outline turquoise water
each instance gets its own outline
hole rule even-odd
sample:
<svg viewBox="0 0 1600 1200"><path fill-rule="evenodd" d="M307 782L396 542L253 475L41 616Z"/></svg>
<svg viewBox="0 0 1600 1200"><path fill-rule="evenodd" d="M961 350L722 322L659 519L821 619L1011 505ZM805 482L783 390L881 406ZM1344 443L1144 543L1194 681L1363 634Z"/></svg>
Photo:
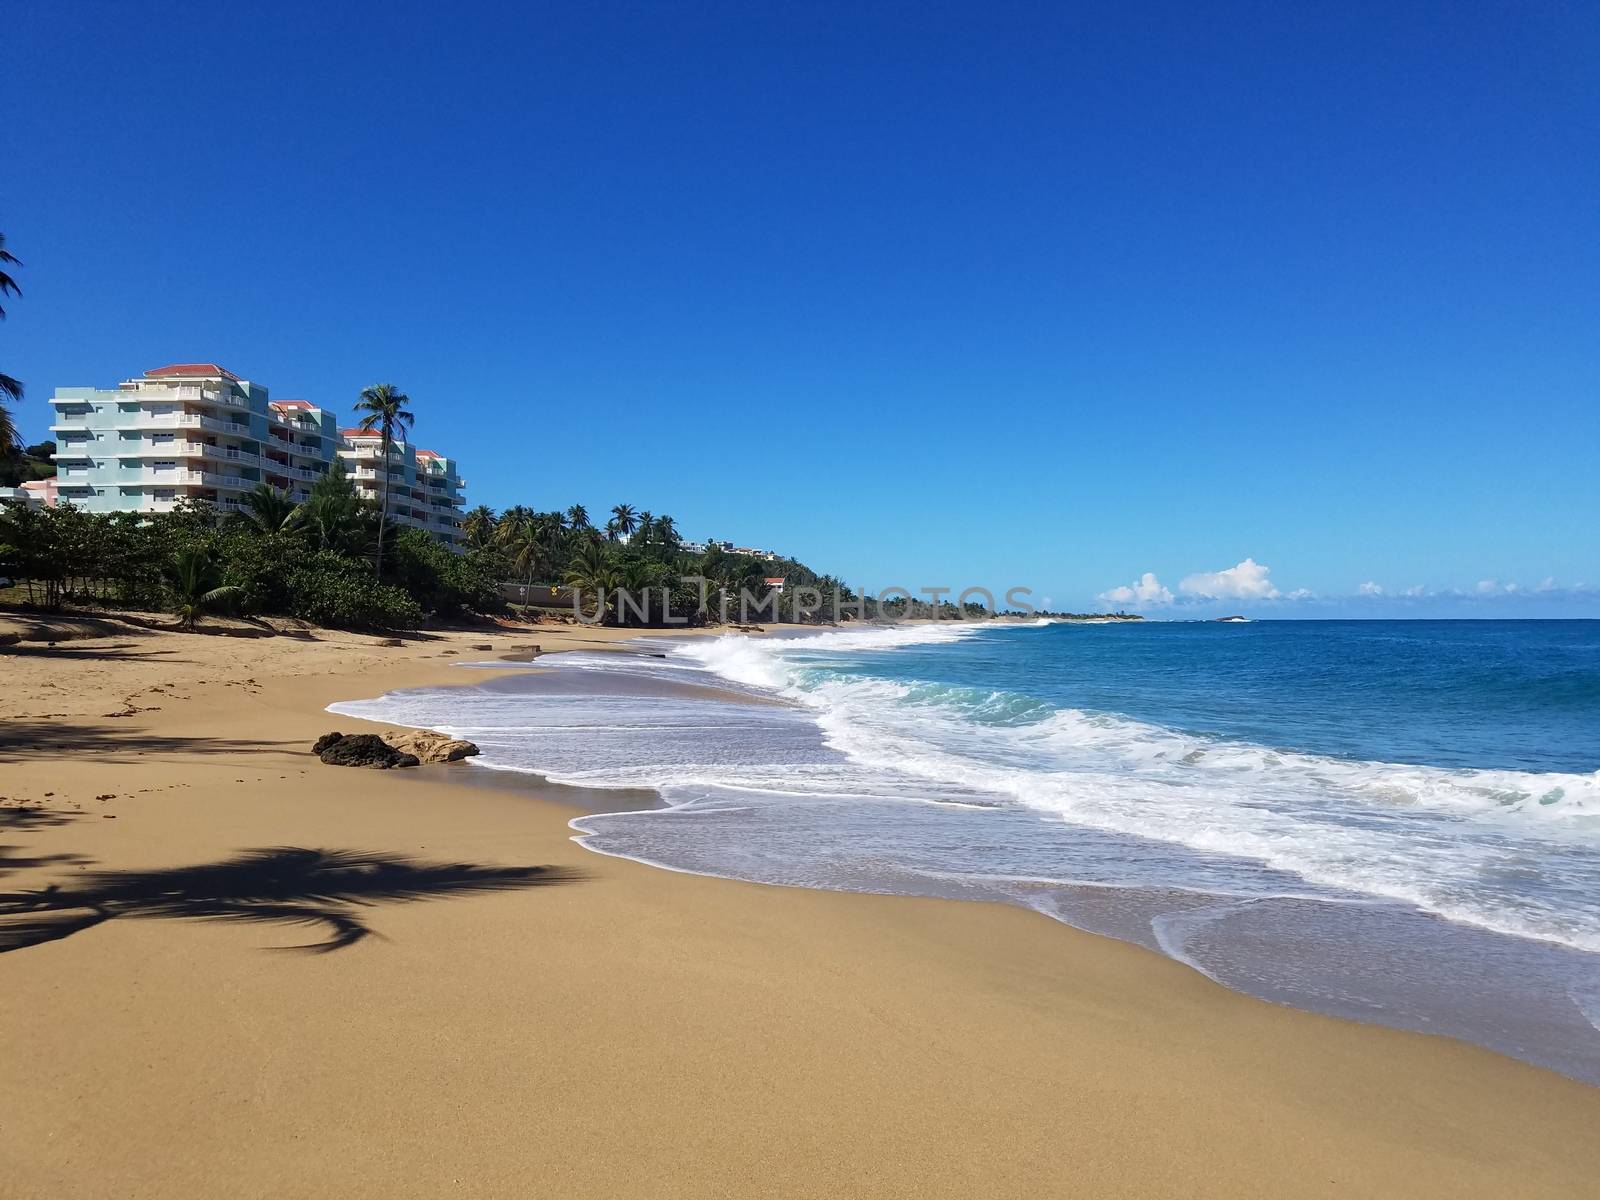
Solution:
<svg viewBox="0 0 1600 1200"><path fill-rule="evenodd" d="M483 765L586 786L657 789L664 807L587 817L575 824L589 848L677 869L787 885L937 895L1026 905L1061 921L1157 949L1232 987L1287 1004L1469 1039L1598 1082L1600 1068L1600 622L1263 622L1246 624L942 625L852 629L796 638L685 639L665 657L563 654L545 676L501 676L477 688L400 693L338 710L452 730L484 747ZM784 702L756 706L698 694L682 685L710 684Z"/></svg>
<svg viewBox="0 0 1600 1200"><path fill-rule="evenodd" d="M1131 625L1058 625L835 659L825 668L846 674L970 689L973 694L1010 693L1009 704L991 701L975 720L1030 720L1062 707L1119 715L1205 736L1354 759L1454 767L1590 773L1600 770L1600 621L1278 621L1237 624L1148 622Z"/></svg>

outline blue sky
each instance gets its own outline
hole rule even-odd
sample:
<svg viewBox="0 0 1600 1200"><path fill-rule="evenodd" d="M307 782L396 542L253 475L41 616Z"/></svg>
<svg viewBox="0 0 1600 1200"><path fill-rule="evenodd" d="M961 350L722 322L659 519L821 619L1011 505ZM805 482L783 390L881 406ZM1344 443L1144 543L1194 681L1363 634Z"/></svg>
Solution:
<svg viewBox="0 0 1600 1200"><path fill-rule="evenodd" d="M25 266L0 335L0 368L28 383L21 429L43 437L55 385L105 385L166 361L217 361L287 397L347 409L362 385L393 380L415 399L418 441L461 457L472 503L607 507L619 501L673 514L684 531L774 547L865 585L1030 587L1062 608L1125 602L1159 614L1600 615L1600 154L1600 8L1583 4L1102 5L980 4L231 5L85 4L14 5L4 17L1 228Z"/></svg>

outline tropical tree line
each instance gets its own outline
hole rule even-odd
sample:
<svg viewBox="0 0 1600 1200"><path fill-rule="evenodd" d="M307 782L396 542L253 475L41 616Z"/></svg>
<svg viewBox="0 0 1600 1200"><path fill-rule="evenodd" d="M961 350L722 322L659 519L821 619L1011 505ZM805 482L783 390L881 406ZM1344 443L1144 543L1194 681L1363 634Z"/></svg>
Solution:
<svg viewBox="0 0 1600 1200"><path fill-rule="evenodd" d="M183 502L168 513L90 513L66 504L52 508L0 505L0 575L12 579L28 602L49 611L68 605L105 605L172 612L190 626L205 612L291 616L324 626L356 628L412 628L429 616L443 618L503 608L496 586L508 568L496 549L457 554L422 530L394 526L375 504L360 497L341 466L314 482L307 500L298 503L263 482L246 495L242 511L224 515L204 502ZM380 537L387 549L380 574L376 558Z"/></svg>
<svg viewBox="0 0 1600 1200"><path fill-rule="evenodd" d="M105 605L173 613L189 626L209 612L297 617L319 625L355 628L410 628L427 619L503 611L509 584L546 585L577 596L585 619L627 625L797 619L792 603L781 605L766 579L780 576L789 590L813 590L811 620L828 620L836 606L857 603L851 588L792 559L768 560L711 547L702 552L686 551L672 519L618 504L606 524L595 528L581 505L554 511L473 509L465 518L466 550L456 553L424 532L385 520L381 504L361 498L340 465L312 485L308 499L298 503L264 483L245 495L241 511L224 515L204 502L184 502L168 513L90 513L66 504L53 508L0 505L0 575L13 580L27 602L49 611L69 605Z"/></svg>
<svg viewBox="0 0 1600 1200"><path fill-rule="evenodd" d="M602 524L596 525L582 504L544 511L517 505L500 512L482 505L465 513L462 530L470 550L499 552L510 569L509 581L528 587L545 586L576 594L584 617L614 624L710 623L752 614L771 620L796 618L793 604L774 606L776 591L765 580L780 577L789 593L809 588L816 596L814 619L823 619L839 603L854 603L855 595L839 579L818 573L793 558L772 560L730 552L716 544L687 550L673 518L624 503L613 506Z"/></svg>

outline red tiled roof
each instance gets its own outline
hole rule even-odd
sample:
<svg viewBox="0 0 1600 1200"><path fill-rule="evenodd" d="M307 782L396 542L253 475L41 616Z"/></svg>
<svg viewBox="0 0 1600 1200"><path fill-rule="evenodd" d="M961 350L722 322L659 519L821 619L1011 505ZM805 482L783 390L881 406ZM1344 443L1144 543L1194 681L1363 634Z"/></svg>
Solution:
<svg viewBox="0 0 1600 1200"><path fill-rule="evenodd" d="M416 456L419 458L427 457L436 459L441 457L437 452L426 449L420 449L416 451Z"/></svg>
<svg viewBox="0 0 1600 1200"><path fill-rule="evenodd" d="M270 401L270 406L275 407L299 409L309 409L313 407L310 402L303 400L292 399L288 400L282 400Z"/></svg>
<svg viewBox="0 0 1600 1200"><path fill-rule="evenodd" d="M377 430L365 430L358 428L340 429L340 433L342 437L355 439L366 438L381 438L381 431Z"/></svg>
<svg viewBox="0 0 1600 1200"><path fill-rule="evenodd" d="M214 363L192 363L188 364L175 364L147 371L144 375L148 378L163 377L220 377L239 382L238 376Z"/></svg>

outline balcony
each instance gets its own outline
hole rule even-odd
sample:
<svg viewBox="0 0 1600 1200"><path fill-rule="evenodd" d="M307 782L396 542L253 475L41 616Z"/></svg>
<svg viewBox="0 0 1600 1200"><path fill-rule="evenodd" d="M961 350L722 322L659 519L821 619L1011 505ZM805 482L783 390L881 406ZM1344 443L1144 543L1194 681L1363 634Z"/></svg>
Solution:
<svg viewBox="0 0 1600 1200"><path fill-rule="evenodd" d="M152 443L140 443L137 449L119 449L114 453L118 457L132 457L162 459L191 458L202 457L208 459L254 467L260 465L262 461L258 455L231 447L217 446L196 442Z"/></svg>
<svg viewBox="0 0 1600 1200"><path fill-rule="evenodd" d="M262 466L262 458L255 454L229 447L214 446L202 443L183 443L178 454L187 457L200 456L204 458L250 466Z"/></svg>
<svg viewBox="0 0 1600 1200"><path fill-rule="evenodd" d="M263 474L271 479L279 479L310 482L314 482L322 477L316 473L296 468L284 468L268 462L262 468Z"/></svg>
<svg viewBox="0 0 1600 1200"><path fill-rule="evenodd" d="M146 470L131 474L119 474L114 481L120 485L193 486L242 491L255 487L256 481L233 475L222 475L204 471L184 470L157 471Z"/></svg>
<svg viewBox="0 0 1600 1200"><path fill-rule="evenodd" d="M248 400L229 391L193 384L166 386L146 382L131 390L139 399L161 402L175 400L219 406L235 410L249 411L251 406Z"/></svg>
<svg viewBox="0 0 1600 1200"><path fill-rule="evenodd" d="M120 430L126 429L143 430L191 429L198 428L227 434L256 441L249 424L224 421L199 414L190 413L154 414L142 412L138 414L120 414L114 427Z"/></svg>

